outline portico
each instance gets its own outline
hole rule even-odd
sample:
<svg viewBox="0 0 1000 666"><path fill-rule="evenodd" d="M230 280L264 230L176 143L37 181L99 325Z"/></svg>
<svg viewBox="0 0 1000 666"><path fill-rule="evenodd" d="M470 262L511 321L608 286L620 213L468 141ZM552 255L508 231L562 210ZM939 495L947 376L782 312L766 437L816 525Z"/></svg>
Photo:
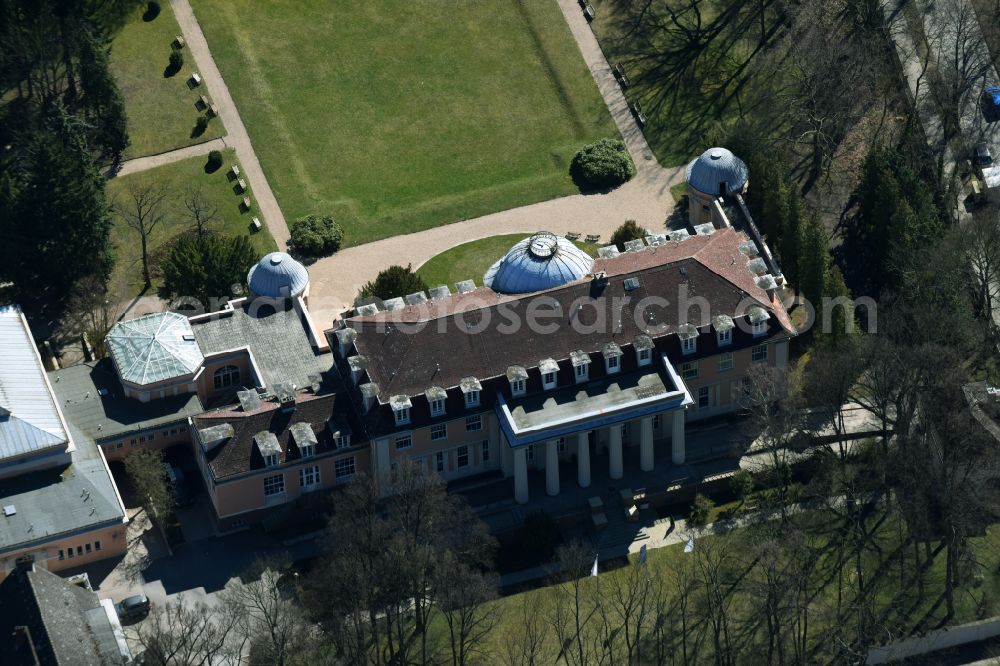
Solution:
<svg viewBox="0 0 1000 666"><path fill-rule="evenodd" d="M668 433L671 441L671 462L676 465L684 464L685 455L684 432L686 409L693 401L683 382L663 355L661 368L646 367L646 371L617 376L508 402L500 395L496 409L502 440L512 451L515 500L523 504L529 501L528 466L529 451L536 464L544 460L546 495L559 495L562 481L559 466L561 449L576 460L576 484L584 489L592 484L591 456L593 448L600 446L608 452L607 479L622 479L625 459L633 449L638 449L639 468L645 473L655 470L654 421L659 421L661 433Z"/></svg>

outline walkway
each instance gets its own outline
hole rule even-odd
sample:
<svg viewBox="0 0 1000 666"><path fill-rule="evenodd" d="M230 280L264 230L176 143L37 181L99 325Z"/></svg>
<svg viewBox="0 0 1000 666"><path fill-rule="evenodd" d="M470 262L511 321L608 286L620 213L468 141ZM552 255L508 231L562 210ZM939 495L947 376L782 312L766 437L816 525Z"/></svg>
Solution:
<svg viewBox="0 0 1000 666"><path fill-rule="evenodd" d="M546 230L561 234L571 230L585 235L598 234L605 243L614 230L626 220L633 219L648 229L662 229L675 203L670 193L671 186L684 182L684 166L666 169L659 164L630 112L628 104L594 35L575 0L557 0L574 38L636 165L637 174L631 181L611 192L602 194L574 195L508 210L411 234L389 238L349 248L310 266L311 289L310 310L319 327L328 328L344 309L351 307L360 287L366 282L374 279L380 270L391 264L419 266L438 254L459 244L495 235ZM468 275L479 284L482 280L482 275Z"/></svg>
<svg viewBox="0 0 1000 666"><path fill-rule="evenodd" d="M109 178L123 176L140 172L198 156L206 155L213 150L225 150L227 145L223 137L178 149L152 155L137 158L123 162L116 170L113 166L104 173Z"/></svg>
<svg viewBox="0 0 1000 666"><path fill-rule="evenodd" d="M227 130L225 145L234 148L242 171L248 181L259 208L259 215L266 224L271 235L280 249L286 246L290 235L282 212L267 181L234 102L211 54L206 40L188 0L171 0L171 5L191 53L198 65L204 83L210 90L212 99L219 109L219 115Z"/></svg>

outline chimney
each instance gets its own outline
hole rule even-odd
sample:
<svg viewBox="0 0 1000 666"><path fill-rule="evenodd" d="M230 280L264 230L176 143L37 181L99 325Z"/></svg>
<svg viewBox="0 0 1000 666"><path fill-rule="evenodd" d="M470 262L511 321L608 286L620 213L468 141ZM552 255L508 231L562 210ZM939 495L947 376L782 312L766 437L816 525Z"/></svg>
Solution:
<svg viewBox="0 0 1000 666"><path fill-rule="evenodd" d="M346 358L357 336L357 331L351 327L344 327L333 332L337 340L337 352L341 358Z"/></svg>

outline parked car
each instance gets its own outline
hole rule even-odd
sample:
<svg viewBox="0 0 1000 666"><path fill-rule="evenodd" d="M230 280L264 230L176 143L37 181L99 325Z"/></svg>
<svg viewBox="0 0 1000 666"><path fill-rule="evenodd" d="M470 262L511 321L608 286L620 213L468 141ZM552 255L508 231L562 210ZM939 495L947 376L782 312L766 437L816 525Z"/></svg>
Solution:
<svg viewBox="0 0 1000 666"><path fill-rule="evenodd" d="M983 168L991 166L993 162L991 152L987 143L981 142L974 148L974 162L976 166Z"/></svg>
<svg viewBox="0 0 1000 666"><path fill-rule="evenodd" d="M181 507L190 505L193 499L186 485L186 479L182 470L176 465L172 463L166 463L167 475L169 481L173 489L175 497L176 505Z"/></svg>
<svg viewBox="0 0 1000 666"><path fill-rule="evenodd" d="M1000 120L1000 86L987 86L984 90L982 97L982 111L987 122L994 122Z"/></svg>
<svg viewBox="0 0 1000 666"><path fill-rule="evenodd" d="M138 621L146 617L149 613L151 608L151 604L148 598L144 595L135 595L126 598L117 604L116 608L120 621L129 623Z"/></svg>

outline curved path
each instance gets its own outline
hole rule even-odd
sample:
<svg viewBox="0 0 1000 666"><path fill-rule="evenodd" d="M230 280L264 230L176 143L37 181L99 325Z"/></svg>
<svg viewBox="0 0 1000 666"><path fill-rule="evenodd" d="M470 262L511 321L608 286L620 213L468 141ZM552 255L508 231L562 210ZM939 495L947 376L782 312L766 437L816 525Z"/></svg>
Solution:
<svg viewBox="0 0 1000 666"><path fill-rule="evenodd" d="M218 106L220 116L227 130L225 145L234 148L242 171L248 181L259 208L259 214L280 249L286 247L290 235L282 212L267 181L235 104L208 47L207 42L188 0L171 0L171 5L188 47L198 66L204 84L211 92L211 99Z"/></svg>
<svg viewBox="0 0 1000 666"><path fill-rule="evenodd" d="M561 234L572 231L585 235L598 233L605 243L614 229L629 218L649 229L662 229L674 203L669 188L685 180L684 166L666 169L659 164L630 112L628 104L594 35L575 0L556 0L635 163L638 174L629 182L610 193L569 196L508 210L411 234L393 237L346 249L333 256L319 260L309 268L311 281L310 310L318 327L327 329L343 310L351 306L360 286L375 277L381 269L391 264L412 264L415 269L439 253L464 242L501 234L547 230ZM470 275L479 285L483 276Z"/></svg>

